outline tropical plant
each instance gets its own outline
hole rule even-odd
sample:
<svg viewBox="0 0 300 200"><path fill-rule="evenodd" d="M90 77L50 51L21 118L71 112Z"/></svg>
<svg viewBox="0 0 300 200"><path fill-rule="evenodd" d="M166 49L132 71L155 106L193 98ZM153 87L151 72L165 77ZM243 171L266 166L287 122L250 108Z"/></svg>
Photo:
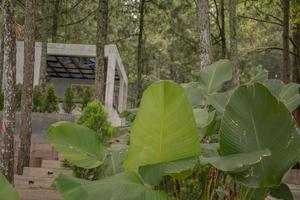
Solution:
<svg viewBox="0 0 300 200"><path fill-rule="evenodd" d="M33 95L33 112L44 112L45 110L45 104L46 104L44 95L43 95L39 86L35 86L34 88Z"/></svg>
<svg viewBox="0 0 300 200"><path fill-rule="evenodd" d="M65 91L65 95L64 99L63 108L66 113L71 113L76 106L75 101L75 95L74 90L70 85Z"/></svg>
<svg viewBox="0 0 300 200"><path fill-rule="evenodd" d="M85 126L96 132L97 136L97 140L101 141L105 144L107 145L112 135L113 129L109 121L108 122L108 117L106 112L100 103L96 101L92 101L94 102L90 102L82 112L79 117L76 124L80 124ZM89 169L85 169L85 168L75 163L72 164L73 173L76 177L85 179L90 180L96 180L103 176L105 172L106 165L97 166L97 167Z"/></svg>
<svg viewBox="0 0 300 200"><path fill-rule="evenodd" d="M108 177L94 182L90 182L61 175L56 181L59 190L66 200L74 200L81 199L84 194L89 193L91 200L97 196L106 196L107 200L113 197L117 199L168 199L192 199L196 196L200 199L214 199L218 198L263 200L268 194L282 199L282 191L290 197L290 192L287 186L282 183L283 177L299 159L300 145L300 135L295 125L291 112L295 106L299 104L298 96L295 92L298 85L272 84L265 75L260 74L245 85L240 86L232 90L220 93L223 84L232 77L226 71L231 69L230 63L225 60L212 64L212 69L205 69L199 73L200 81L181 86L169 81L156 81L145 91L137 114L131 128L130 142L128 153L124 153L116 162L111 152L113 148L104 148L100 141L94 142L98 135L93 131L71 123L58 123L53 125L49 132L49 140L59 152L72 162L77 163L82 167L89 168L106 164L113 169L123 164ZM153 190L149 194L149 190L145 191L145 185L150 185ZM197 192L198 195L187 195L188 191ZM85 133L89 133L89 137L84 138ZM78 138L70 139L65 143L65 138ZM170 185L175 187L170 192ZM189 190L193 187L198 189ZM157 189L164 191L160 193ZM200 157L200 148L202 153Z"/></svg>
<svg viewBox="0 0 300 200"><path fill-rule="evenodd" d="M58 103L58 97L56 95L55 89L54 85L50 85L48 88L46 99L45 111L49 113L56 112L60 111L59 110Z"/></svg>

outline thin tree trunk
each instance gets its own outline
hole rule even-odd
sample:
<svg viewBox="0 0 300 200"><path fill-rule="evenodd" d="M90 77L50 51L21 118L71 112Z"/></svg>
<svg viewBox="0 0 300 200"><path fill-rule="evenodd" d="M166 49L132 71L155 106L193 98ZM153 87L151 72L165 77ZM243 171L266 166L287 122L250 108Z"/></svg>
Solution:
<svg viewBox="0 0 300 200"><path fill-rule="evenodd" d="M143 64L143 54L142 50L143 44L144 23L145 4L145 0L141 0L140 3L139 8L140 12L139 25L138 44L137 49L137 99L140 99L142 95L142 82Z"/></svg>
<svg viewBox="0 0 300 200"><path fill-rule="evenodd" d="M227 50L226 44L225 25L225 15L224 0L220 0L220 6L221 22L221 30L220 34L221 38L222 50L222 58L226 58Z"/></svg>
<svg viewBox="0 0 300 200"><path fill-rule="evenodd" d="M58 22L59 12L60 4L60 0L54 0L53 16L52 31L52 42L55 43L57 42L58 32Z"/></svg>
<svg viewBox="0 0 300 200"><path fill-rule="evenodd" d="M283 61L281 73L282 81L285 81L283 82L288 83L290 80L290 64L289 45L289 26L290 8L290 1L288 0L282 0L283 8L283 32L282 36L283 42Z"/></svg>
<svg viewBox="0 0 300 200"><path fill-rule="evenodd" d="M199 38L200 58L200 68L203 69L207 67L207 66L211 64L212 60L211 56L212 52L211 46L210 31L209 11L209 7L208 0L198 0L198 8L199 28Z"/></svg>
<svg viewBox="0 0 300 200"><path fill-rule="evenodd" d="M3 133L3 146L1 153L2 162L0 165L0 169L10 183L13 183L14 175L13 176L14 160L14 143L15 121L15 104L16 70L16 39L14 23L14 14L15 0L4 0L3 3L4 30L4 62L3 66L4 70L4 103L3 120L2 122L4 126Z"/></svg>
<svg viewBox="0 0 300 200"><path fill-rule="evenodd" d="M32 108L33 83L34 75L35 41L35 0L26 0L25 5L25 24L24 47L25 51L24 52L24 59L23 82L22 88L21 109L21 116L20 139L20 150L18 158L17 174L22 175L24 167L29 167L30 159L31 136L32 130L31 118Z"/></svg>
<svg viewBox="0 0 300 200"><path fill-rule="evenodd" d="M95 99L101 102L104 102L105 90L105 54L104 56L105 45L107 42L108 17L108 0L99 0L98 16L97 23L97 34L96 55L96 59L95 80Z"/></svg>
<svg viewBox="0 0 300 200"><path fill-rule="evenodd" d="M41 30L42 49L41 50L41 57L40 76L39 83L42 94L45 95L46 91L46 87L47 63L47 52L48 34L48 9L49 3L48 5L48 0L42 0L42 14L43 18Z"/></svg>
<svg viewBox="0 0 300 200"><path fill-rule="evenodd" d="M233 64L233 72L232 85L235 86L239 85L240 82L239 77L240 66L239 63L238 56L237 37L237 25L236 8L237 4L236 0L229 0L229 15L230 33L230 59Z"/></svg>
<svg viewBox="0 0 300 200"><path fill-rule="evenodd" d="M295 21L293 29L293 42L294 40L293 51L297 54L293 56L293 81L299 83L300 83L300 24L299 20L296 20L299 16L299 14L298 12L294 12L293 14L292 12L292 18L295 19ZM295 0L296 6L300 7L300 0L297 0L296 2Z"/></svg>
<svg viewBox="0 0 300 200"><path fill-rule="evenodd" d="M0 24L1 28L0 43L0 89L2 89L3 79L3 68L4 52L4 27L3 18L1 21L1 26Z"/></svg>

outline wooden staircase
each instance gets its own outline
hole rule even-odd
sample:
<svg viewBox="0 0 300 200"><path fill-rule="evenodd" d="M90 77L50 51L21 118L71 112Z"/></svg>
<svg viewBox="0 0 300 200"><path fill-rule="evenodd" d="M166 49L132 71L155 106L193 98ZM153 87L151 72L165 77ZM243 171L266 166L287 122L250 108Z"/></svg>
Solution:
<svg viewBox="0 0 300 200"><path fill-rule="evenodd" d="M71 175L71 170L61 167L61 161L57 160L42 160L42 168L26 167L24 169L23 175L15 175L15 187L19 194L20 194L21 200L62 200L62 198L57 191L53 188L53 182L56 176L60 173Z"/></svg>

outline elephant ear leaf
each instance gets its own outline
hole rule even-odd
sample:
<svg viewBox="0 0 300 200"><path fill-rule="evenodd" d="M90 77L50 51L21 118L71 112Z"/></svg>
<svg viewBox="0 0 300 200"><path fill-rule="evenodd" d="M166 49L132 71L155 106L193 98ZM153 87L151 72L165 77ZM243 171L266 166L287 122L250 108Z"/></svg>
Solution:
<svg viewBox="0 0 300 200"><path fill-rule="evenodd" d="M200 151L199 138L192 108L184 90L180 85L170 81L158 81L150 86L144 93L137 116L131 127L130 144L129 151L124 164L126 171L137 171L141 166L165 163L199 156Z"/></svg>
<svg viewBox="0 0 300 200"><path fill-rule="evenodd" d="M300 104L300 96L299 91L300 85L295 83L291 83L285 84L281 81L276 79L268 79L267 81L266 79L263 83L271 92L271 93L281 101L283 102L290 112L294 111Z"/></svg>
<svg viewBox="0 0 300 200"><path fill-rule="evenodd" d="M285 200L294 200L293 195L290 189L286 184L283 183L278 186L274 187L270 189L270 195L275 198Z"/></svg>
<svg viewBox="0 0 300 200"><path fill-rule="evenodd" d="M279 96L280 98L290 111L291 112L295 110L298 106L300 103L300 98L299 89L300 85L295 83L291 83L284 85L281 91Z"/></svg>
<svg viewBox="0 0 300 200"><path fill-rule="evenodd" d="M9 200L20 200L19 195L16 191L8 182L4 176L0 173L0 195L1 199L2 197Z"/></svg>
<svg viewBox="0 0 300 200"><path fill-rule="evenodd" d="M200 157L200 160L202 164L210 164L219 169L223 171L233 172L239 170L240 170L245 167L253 165L260 162L261 161L263 157L272 155L271 154L271 152L267 149L263 149L265 150L262 150L246 153L231 154L231 155L224 156L218 157L220 156L214 157Z"/></svg>
<svg viewBox="0 0 300 200"><path fill-rule="evenodd" d="M259 83L252 85L247 85L239 87L232 95L225 109L224 115L221 123L220 132L220 152L221 156L225 156L242 153L247 153L267 149L271 150L271 156L263 157L261 161L253 166L252 176L239 176L240 181L249 187L272 187L280 184L285 173L298 161L300 152L300 135L297 131L291 114L284 104L275 98L265 86Z"/></svg>
<svg viewBox="0 0 300 200"><path fill-rule="evenodd" d="M104 159L105 155L105 149L103 145L94 131L84 126L68 122L59 122L52 125L48 131L48 140L54 147L59 153L63 155L63 157L70 161L75 165L84 168L88 169L97 167L101 165Z"/></svg>
<svg viewBox="0 0 300 200"><path fill-rule="evenodd" d="M126 200L165 200L167 199L165 194L161 192L151 190L145 186L143 182L138 174L134 172L128 172L126 173L121 173L110 177L95 181L88 181L72 177L67 176L62 174L55 180L55 184L57 188L62 195L65 200L81 200L83 199L88 200L103 199Z"/></svg>
<svg viewBox="0 0 300 200"><path fill-rule="evenodd" d="M231 61L223 59L225 60L220 60L216 62L204 69L200 71L199 78L199 82L201 86L204 90L206 95L207 94L211 94L211 93L219 91L224 83L227 81L231 80L232 76L232 66Z"/></svg>

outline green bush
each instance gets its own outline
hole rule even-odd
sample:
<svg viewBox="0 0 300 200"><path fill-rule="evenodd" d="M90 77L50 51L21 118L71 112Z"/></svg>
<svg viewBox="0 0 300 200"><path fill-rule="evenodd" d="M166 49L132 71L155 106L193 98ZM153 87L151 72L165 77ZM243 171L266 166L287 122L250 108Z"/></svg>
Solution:
<svg viewBox="0 0 300 200"><path fill-rule="evenodd" d="M34 88L33 95L33 112L44 112L45 110L45 104L46 104L44 95L43 95L39 86L35 86Z"/></svg>
<svg viewBox="0 0 300 200"><path fill-rule="evenodd" d="M108 116L105 110L101 104L95 100L91 102L90 102L80 115L79 120L78 118L77 123L85 126L95 131L97 134L99 138L103 143L107 143L108 141L111 137L113 129L109 121L108 120Z"/></svg>
<svg viewBox="0 0 300 200"><path fill-rule="evenodd" d="M113 130L112 126L108 120L107 114L106 112L100 103L96 101L91 101L87 106L80 115L79 120L78 118L77 123L85 126L95 131L100 140L101 141L105 144L108 144L108 142L111 137ZM80 167L74 166L73 167L73 172L76 177L91 180L95 180L100 178L105 168L106 167L102 165L98 167L91 169L85 169Z"/></svg>
<svg viewBox="0 0 300 200"><path fill-rule="evenodd" d="M71 86L67 88L65 92L65 97L64 101L63 108L66 113L71 113L75 107L76 106L75 103L75 94L74 90Z"/></svg>
<svg viewBox="0 0 300 200"><path fill-rule="evenodd" d="M2 89L0 87L0 110L2 111L4 107L4 94Z"/></svg>
<svg viewBox="0 0 300 200"><path fill-rule="evenodd" d="M21 109L21 103L22 89L22 83L21 85L20 83L16 85L16 111L20 111Z"/></svg>
<svg viewBox="0 0 300 200"><path fill-rule="evenodd" d="M92 87L86 87L83 89L82 104L82 111L88 104L89 103L93 100L93 91Z"/></svg>
<svg viewBox="0 0 300 200"><path fill-rule="evenodd" d="M56 112L60 111L59 110L58 103L58 96L57 98L56 93L54 85L50 85L47 92L46 103L45 111L49 113Z"/></svg>

